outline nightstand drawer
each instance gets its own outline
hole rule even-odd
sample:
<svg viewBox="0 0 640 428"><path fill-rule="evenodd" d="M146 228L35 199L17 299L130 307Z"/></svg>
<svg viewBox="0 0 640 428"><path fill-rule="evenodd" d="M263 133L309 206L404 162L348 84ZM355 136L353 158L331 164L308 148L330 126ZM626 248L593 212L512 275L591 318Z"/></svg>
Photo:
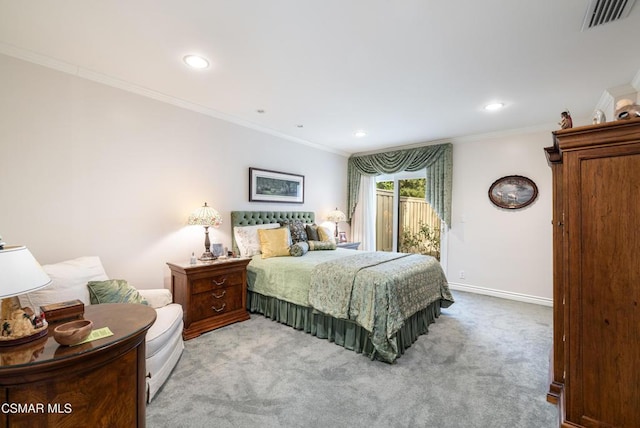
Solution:
<svg viewBox="0 0 640 428"><path fill-rule="evenodd" d="M217 275L209 276L204 278L193 280L191 290L191 294L198 294L207 291L237 285L243 285L243 279L244 271L226 272Z"/></svg>
<svg viewBox="0 0 640 428"><path fill-rule="evenodd" d="M222 287L196 294L192 296L191 307L192 321L196 321L224 314L228 312L243 308L243 285L232 285L234 286Z"/></svg>

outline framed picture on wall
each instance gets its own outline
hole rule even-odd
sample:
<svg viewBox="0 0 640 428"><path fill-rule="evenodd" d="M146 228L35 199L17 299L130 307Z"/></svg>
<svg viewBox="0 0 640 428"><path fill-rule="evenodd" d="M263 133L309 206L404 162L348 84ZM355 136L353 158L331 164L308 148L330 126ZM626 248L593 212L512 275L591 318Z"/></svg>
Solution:
<svg viewBox="0 0 640 428"><path fill-rule="evenodd" d="M254 168L249 168L249 202L255 202L304 203L304 176L301 175L269 170Z"/></svg>
<svg viewBox="0 0 640 428"><path fill-rule="evenodd" d="M491 202L498 207L506 209L519 209L529 205L536 199L538 192L536 184L529 178L517 175L510 175L498 179L489 187L488 195Z"/></svg>

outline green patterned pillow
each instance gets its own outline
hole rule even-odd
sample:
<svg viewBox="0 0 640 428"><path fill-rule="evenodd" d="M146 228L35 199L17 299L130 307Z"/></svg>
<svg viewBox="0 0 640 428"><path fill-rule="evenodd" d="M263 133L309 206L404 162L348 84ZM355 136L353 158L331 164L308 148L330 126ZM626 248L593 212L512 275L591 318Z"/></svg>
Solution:
<svg viewBox="0 0 640 428"><path fill-rule="evenodd" d="M279 223L283 226L288 226L291 234L291 238L294 243L302 241L306 242L308 239L305 227L305 225L302 221L298 220L294 220L288 221L289 220Z"/></svg>
<svg viewBox="0 0 640 428"><path fill-rule="evenodd" d="M94 281L89 281L87 285L89 289L90 299L91 304L112 303L131 303L148 304L146 300L142 297L136 289L128 284L126 280L116 280Z"/></svg>
<svg viewBox="0 0 640 428"><path fill-rule="evenodd" d="M305 254L309 251L309 244L306 242L302 241L294 244L290 247L290 255L295 257L299 257L304 255Z"/></svg>
<svg viewBox="0 0 640 428"><path fill-rule="evenodd" d="M309 249L310 251L321 250L336 250L337 246L335 241L331 240L333 241L308 241Z"/></svg>

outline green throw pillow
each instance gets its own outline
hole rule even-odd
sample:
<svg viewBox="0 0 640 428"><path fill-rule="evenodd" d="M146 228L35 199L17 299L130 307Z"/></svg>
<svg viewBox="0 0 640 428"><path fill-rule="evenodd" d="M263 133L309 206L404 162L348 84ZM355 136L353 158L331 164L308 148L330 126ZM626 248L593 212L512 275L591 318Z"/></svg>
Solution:
<svg viewBox="0 0 640 428"><path fill-rule="evenodd" d="M337 246L335 242L336 241L308 241L309 249L309 251L326 250L336 250Z"/></svg>
<svg viewBox="0 0 640 428"><path fill-rule="evenodd" d="M148 303L139 293L136 289L128 284L126 280L112 279L114 280L96 281L89 281L87 284L89 291L91 304L112 303L136 303L148 305Z"/></svg>
<svg viewBox="0 0 640 428"><path fill-rule="evenodd" d="M306 231L308 239L308 241L320 241L320 239L318 233L318 226L314 224L310 225L311 224L307 224L306 227Z"/></svg>
<svg viewBox="0 0 640 428"><path fill-rule="evenodd" d="M299 257L302 256L308 252L309 248L309 244L306 242L301 241L294 244L290 247L290 255L295 257Z"/></svg>

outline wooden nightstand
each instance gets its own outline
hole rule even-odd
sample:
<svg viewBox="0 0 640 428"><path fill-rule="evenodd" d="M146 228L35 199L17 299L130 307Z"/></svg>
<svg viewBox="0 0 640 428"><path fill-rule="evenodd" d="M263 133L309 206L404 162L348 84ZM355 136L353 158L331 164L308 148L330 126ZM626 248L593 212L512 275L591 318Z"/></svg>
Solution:
<svg viewBox="0 0 640 428"><path fill-rule="evenodd" d="M343 242L337 244L337 247L340 248L350 249L357 250L360 244L360 242Z"/></svg>
<svg viewBox="0 0 640 428"><path fill-rule="evenodd" d="M174 301L182 305L184 313L184 323L183 338L187 340L198 336L203 333L235 322L247 320L250 316L246 309L246 267L251 258L229 258L206 263L199 262L195 265L184 263L179 264L167 263L171 271L171 282Z"/></svg>

